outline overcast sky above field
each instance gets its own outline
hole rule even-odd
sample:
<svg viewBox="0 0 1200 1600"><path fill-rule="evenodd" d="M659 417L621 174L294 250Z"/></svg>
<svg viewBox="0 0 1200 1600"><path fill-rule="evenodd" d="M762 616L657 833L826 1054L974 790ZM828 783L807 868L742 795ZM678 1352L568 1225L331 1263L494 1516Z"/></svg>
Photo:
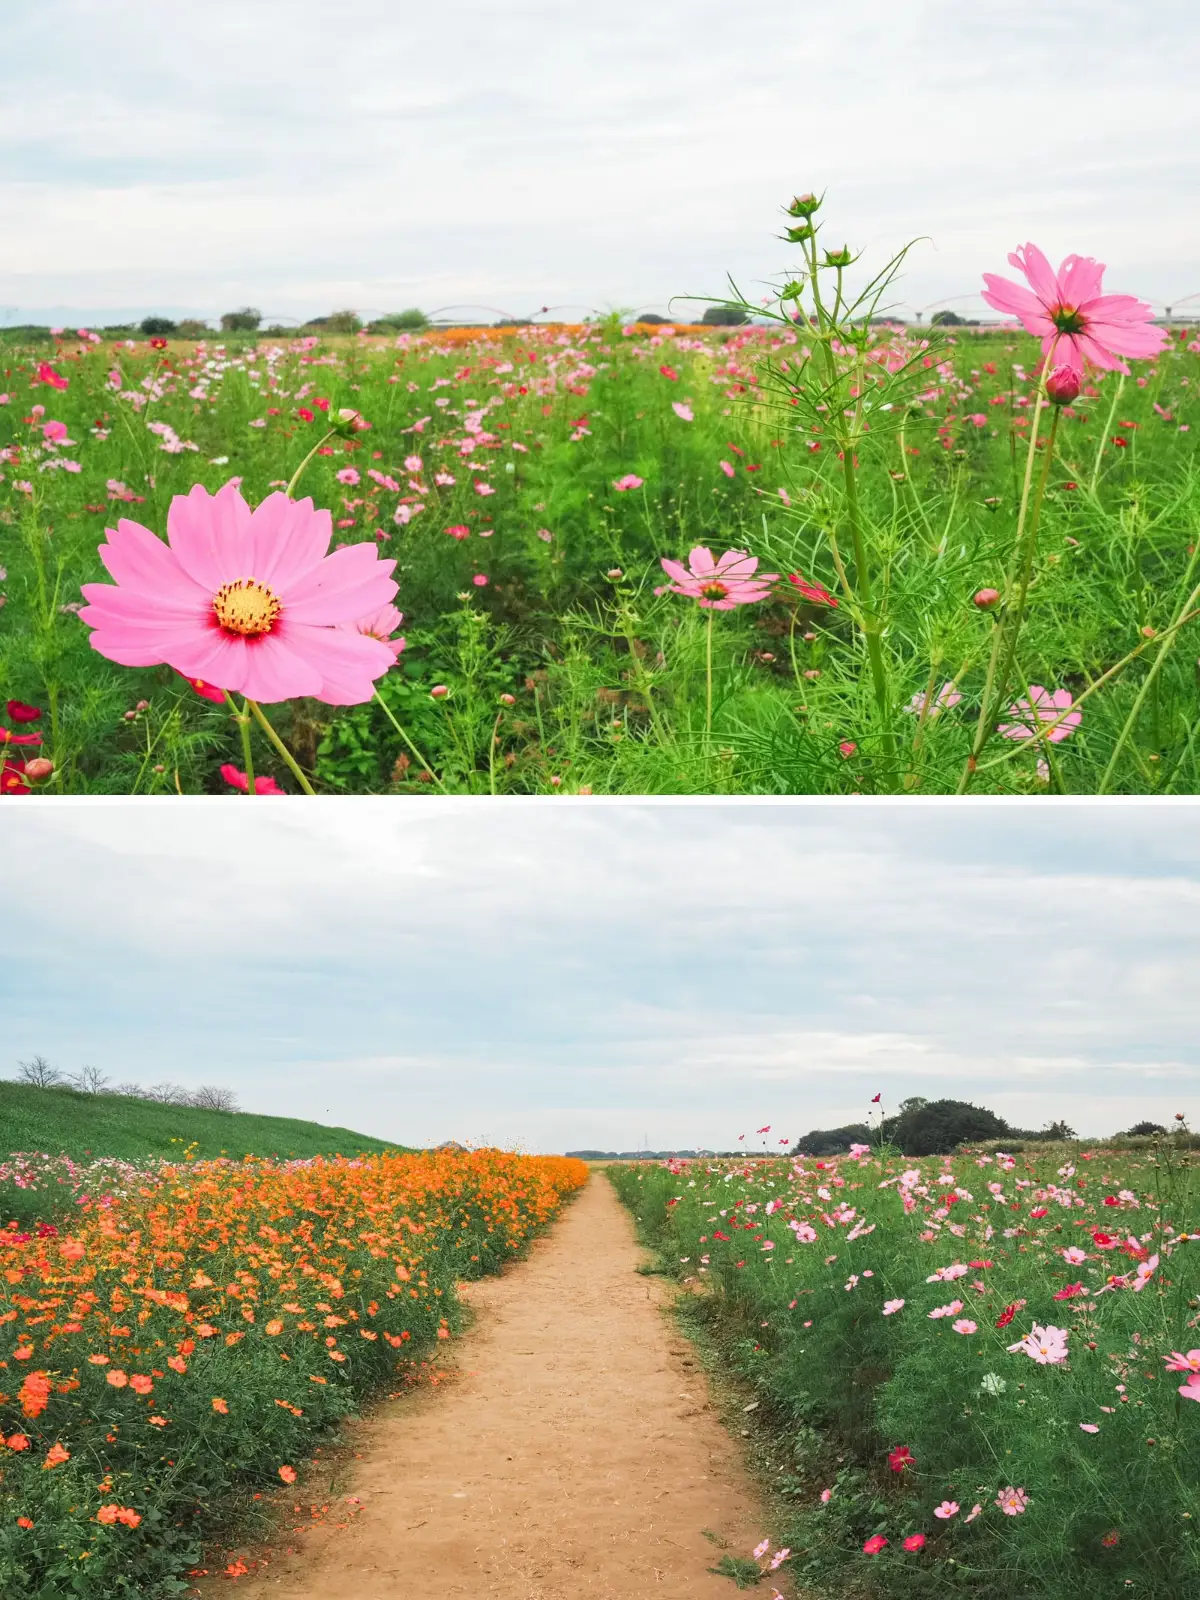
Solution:
<svg viewBox="0 0 1200 1600"><path fill-rule="evenodd" d="M1056 258L1073 250L1110 263L1108 286L1162 302L1200 293L1200 98L1194 90L1200 19L1194 0L1165 0L1132 9L1122 0L1012 0L990 8L949 0L788 0L655 0L607 0L597 7L542 0L171 0L7 0L0 32L0 320L103 321L155 312L214 315L249 301L272 317L306 317L349 305L365 312L481 304L520 316L538 309L666 308L671 295L720 293L729 270L750 290L785 267L777 208L797 190L828 188L829 243L866 247L872 262L913 236L926 235L899 295L910 311L951 301L970 314L983 270L1004 271L1007 251L1030 237Z"/></svg>
<svg viewBox="0 0 1200 1600"><path fill-rule="evenodd" d="M402 1142L487 1141L533 1149L726 1146L770 1122L773 1139L862 1118L877 1091L890 1108L908 1094L973 1099L1028 1127L1063 1116L1083 1134L1101 1134L1183 1110L1195 1121L1200 1059L1200 814L1194 805L1037 806L717 805L331 802L246 804L13 804L5 810L5 915L0 925L0 969L5 973L3 1076L36 1051L68 1070L91 1063L122 1080L234 1086L246 1110L311 1117Z"/></svg>

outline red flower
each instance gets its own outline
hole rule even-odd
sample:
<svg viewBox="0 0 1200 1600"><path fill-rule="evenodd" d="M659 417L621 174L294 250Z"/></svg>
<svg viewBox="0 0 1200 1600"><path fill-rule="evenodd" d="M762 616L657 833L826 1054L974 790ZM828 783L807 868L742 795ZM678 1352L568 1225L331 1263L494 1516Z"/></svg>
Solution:
<svg viewBox="0 0 1200 1600"><path fill-rule="evenodd" d="M825 604L834 608L838 607L839 602L828 590L816 583L811 583L798 573L788 574L788 581L796 587L805 598L815 603Z"/></svg>
<svg viewBox="0 0 1200 1600"><path fill-rule="evenodd" d="M1099 1229L1092 1229L1092 1240L1098 1249L1108 1249L1116 1247L1120 1241L1115 1237Z"/></svg>
<svg viewBox="0 0 1200 1600"><path fill-rule="evenodd" d="M972 1260L969 1264L973 1269L984 1269L991 1268L994 1264L991 1260L985 1259Z"/></svg>
<svg viewBox="0 0 1200 1600"><path fill-rule="evenodd" d="M299 408L298 415L301 420L307 423L312 423L315 419L315 413L307 408Z"/></svg>
<svg viewBox="0 0 1200 1600"><path fill-rule="evenodd" d="M193 690L200 696L214 703L222 705L226 704L224 691L203 679L190 677L180 674Z"/></svg>
<svg viewBox="0 0 1200 1600"><path fill-rule="evenodd" d="M1071 1299L1088 1292L1082 1283L1077 1283L1065 1287L1054 1294L1053 1299L1059 1301Z"/></svg>
<svg viewBox="0 0 1200 1600"><path fill-rule="evenodd" d="M30 790L24 779L24 761L19 760L0 762L0 794L29 794Z"/></svg>
<svg viewBox="0 0 1200 1600"><path fill-rule="evenodd" d="M36 369L36 381L48 384L58 390L66 390L70 381L62 375L48 362L41 362Z"/></svg>
<svg viewBox="0 0 1200 1600"><path fill-rule="evenodd" d="M1044 1207L1032 1209L1030 1214L1033 1219L1040 1219L1048 1214L1048 1208Z"/></svg>
<svg viewBox="0 0 1200 1600"><path fill-rule="evenodd" d="M659 369L661 375L672 381L678 381L678 373L673 369L666 365L662 365Z"/></svg>
<svg viewBox="0 0 1200 1600"><path fill-rule="evenodd" d="M230 786L243 792L248 792L248 783L246 773L232 764L228 763L220 767L221 776ZM255 795L286 795L272 776L255 776Z"/></svg>
<svg viewBox="0 0 1200 1600"><path fill-rule="evenodd" d="M40 709L19 701L9 700L6 707L9 718L16 723L28 723L38 720L42 714Z"/></svg>
<svg viewBox="0 0 1200 1600"><path fill-rule="evenodd" d="M1104 1197L1103 1204L1108 1207L1115 1207L1119 1206L1120 1202L1116 1196L1109 1195Z"/></svg>
<svg viewBox="0 0 1200 1600"><path fill-rule="evenodd" d="M0 727L0 745L10 744L19 745L41 745L42 737L40 733L16 734L5 728Z"/></svg>
<svg viewBox="0 0 1200 1600"><path fill-rule="evenodd" d="M923 1548L926 1542L926 1536L922 1533L916 1533L905 1538L903 1542L904 1549L911 1552L918 1551Z"/></svg>
<svg viewBox="0 0 1200 1600"><path fill-rule="evenodd" d="M881 1535L874 1535L865 1541L863 1545L863 1552L869 1555L874 1555L880 1552L888 1543L887 1539Z"/></svg>
<svg viewBox="0 0 1200 1600"><path fill-rule="evenodd" d="M167 340L160 336L155 336L150 338L148 342L151 348L158 350L167 349Z"/></svg>
<svg viewBox="0 0 1200 1600"><path fill-rule="evenodd" d="M1002 1329L1008 1326L1012 1322L1018 1308L1016 1303L1009 1303L996 1321L995 1325L997 1329Z"/></svg>
<svg viewBox="0 0 1200 1600"><path fill-rule="evenodd" d="M912 1455L907 1446L902 1446L890 1451L888 1458L889 1466L893 1472L903 1472L907 1467L916 1465L915 1459Z"/></svg>
<svg viewBox="0 0 1200 1600"><path fill-rule="evenodd" d="M719 1230L715 1230L712 1236L714 1239L725 1242L729 1242L731 1237Z"/></svg>

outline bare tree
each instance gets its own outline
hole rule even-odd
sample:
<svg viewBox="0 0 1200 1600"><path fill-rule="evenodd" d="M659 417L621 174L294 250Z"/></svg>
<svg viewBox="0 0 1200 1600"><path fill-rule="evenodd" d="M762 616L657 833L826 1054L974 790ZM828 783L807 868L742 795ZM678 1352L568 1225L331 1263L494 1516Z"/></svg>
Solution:
<svg viewBox="0 0 1200 1600"><path fill-rule="evenodd" d="M181 1086L167 1082L163 1082L139 1091L140 1097L152 1101L165 1104L187 1105L190 1099L189 1092Z"/></svg>
<svg viewBox="0 0 1200 1600"><path fill-rule="evenodd" d="M110 1082L108 1076L95 1066L85 1065L70 1080L73 1087L83 1092L98 1095L106 1092Z"/></svg>
<svg viewBox="0 0 1200 1600"><path fill-rule="evenodd" d="M229 1089L208 1085L196 1089L190 1098L190 1103L195 1107L214 1111L235 1112L239 1109L235 1092Z"/></svg>
<svg viewBox="0 0 1200 1600"><path fill-rule="evenodd" d="M125 1097L144 1098L144 1092L140 1085L128 1082L121 1082L113 1085L105 1089L104 1092Z"/></svg>
<svg viewBox="0 0 1200 1600"><path fill-rule="evenodd" d="M53 1066L39 1053L29 1061L23 1061L18 1064L17 1081L39 1088L49 1088L64 1083L64 1075L58 1068Z"/></svg>

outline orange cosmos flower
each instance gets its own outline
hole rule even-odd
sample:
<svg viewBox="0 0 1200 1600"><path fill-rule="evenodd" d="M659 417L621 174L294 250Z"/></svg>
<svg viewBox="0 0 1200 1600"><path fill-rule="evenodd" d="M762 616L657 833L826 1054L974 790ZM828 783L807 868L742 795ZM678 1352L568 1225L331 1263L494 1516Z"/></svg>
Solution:
<svg viewBox="0 0 1200 1600"><path fill-rule="evenodd" d="M228 1404L226 1400L220 1397L214 1397L211 1402L213 1411L222 1414L228 1414Z"/></svg>

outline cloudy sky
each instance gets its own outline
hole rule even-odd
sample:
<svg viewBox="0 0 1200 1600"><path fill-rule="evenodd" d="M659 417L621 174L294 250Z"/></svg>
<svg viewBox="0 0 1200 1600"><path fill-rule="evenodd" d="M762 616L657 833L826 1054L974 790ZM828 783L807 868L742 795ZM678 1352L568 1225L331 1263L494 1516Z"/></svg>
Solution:
<svg viewBox="0 0 1200 1600"><path fill-rule="evenodd" d="M1072 250L1110 263L1109 287L1200 308L1200 101L1194 86L1200 19L1194 0L1165 0L1132 9L1122 0L1013 0L986 8L951 0L787 0L655 0L609 0L595 7L549 0L192 0L6 0L0 47L0 320L98 321L154 312L214 315L249 301L273 317L477 304L523 316L537 309L666 308L672 295L721 294L727 270L751 287L784 268L777 208L798 189L828 189L829 242L867 248L870 261L923 234L898 298L910 312L948 302L975 312L981 270L1004 270L1008 250L1031 237L1056 258Z"/></svg>
<svg viewBox="0 0 1200 1600"><path fill-rule="evenodd" d="M303 1116L410 1143L483 1140L535 1150L727 1145L769 1122L776 1138L862 1118L877 1091L889 1107L911 1094L972 1099L1027 1127L1064 1117L1086 1136L1185 1111L1196 1120L1200 1057L1200 811L1191 803L964 805L344 801L250 805L230 801L14 804L5 809L5 914L0 925L0 968L7 979L0 1075L37 1051L67 1069L91 1062L119 1079L231 1085L247 1110Z"/></svg>

